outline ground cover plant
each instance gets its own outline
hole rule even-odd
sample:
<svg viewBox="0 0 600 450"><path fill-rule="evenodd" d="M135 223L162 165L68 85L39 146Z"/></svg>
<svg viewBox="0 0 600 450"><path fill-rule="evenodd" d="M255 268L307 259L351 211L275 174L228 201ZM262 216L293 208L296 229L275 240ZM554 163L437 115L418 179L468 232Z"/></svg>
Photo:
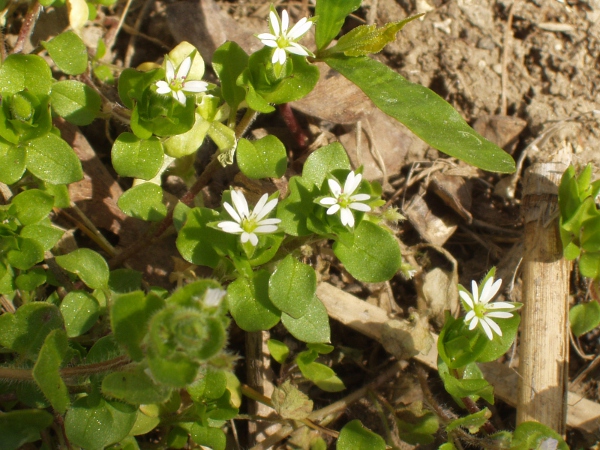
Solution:
<svg viewBox="0 0 600 450"><path fill-rule="evenodd" d="M561 449L591 445L598 407L568 386L568 317L575 347L585 362L585 339L593 340L600 320L597 281L600 276L597 191L592 165L566 166L564 152L532 164L521 185L519 175L528 154L551 138L549 130L515 151L516 137L498 141L484 128L470 126L459 111L431 88L412 81L379 58L405 31L425 26L431 7L424 1L389 21L373 21L378 2L319 0L314 3L253 5L260 29L255 32L224 26L233 19L206 0L187 12L205 25L199 35L169 43L141 32L144 22L161 24L161 7L176 13L185 3L50 0L1 3L5 30L0 71L0 304L0 448L308 448L313 449L458 448ZM457 218L509 238L522 226L525 242L514 264L501 257L497 244L468 233L488 254L467 254L459 241L448 241L458 227ZM429 152L429 162L409 157L403 169L398 145L378 149L381 136L390 134ZM477 207L471 207L472 188L490 202L487 208L511 220L493 225L476 218ZM570 288L579 297L587 285L592 299L579 299L568 312ZM426 179L436 200L412 189ZM521 189L523 221L513 215ZM118 42L126 32L137 38L137 44ZM596 366L592 362L575 379L589 376ZM515 19L514 5L505 11L509 23ZM513 365L516 351L519 356L519 382ZM569 120L593 117L591 109ZM513 287L522 277L522 295ZM138 14L133 26L125 20Z"/></svg>

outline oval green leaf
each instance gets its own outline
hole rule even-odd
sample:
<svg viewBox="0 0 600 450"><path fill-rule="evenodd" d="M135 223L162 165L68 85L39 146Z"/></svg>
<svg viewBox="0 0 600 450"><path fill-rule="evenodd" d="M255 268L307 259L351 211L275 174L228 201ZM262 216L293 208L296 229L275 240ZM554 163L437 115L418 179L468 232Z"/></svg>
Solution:
<svg viewBox="0 0 600 450"><path fill-rule="evenodd" d="M73 124L81 126L90 124L96 118L100 115L102 102L98 93L86 85L78 81L72 80L65 80L53 84L51 95L51 103L53 111L57 114Z"/></svg>
<svg viewBox="0 0 600 450"><path fill-rule="evenodd" d="M83 179L83 173L81 163L73 150L68 143L56 135L49 133L49 134L32 140L27 143L26 158L26 165L28 170L37 177L51 184L68 184Z"/></svg>
<svg viewBox="0 0 600 450"><path fill-rule="evenodd" d="M239 168L247 177L255 179L266 178L278 178L284 175L287 165L287 157L285 147L281 141L276 137L272 135L268 135L254 142L243 139L239 139L237 147L236 156Z"/></svg>
<svg viewBox="0 0 600 450"><path fill-rule="evenodd" d="M309 308L314 302L317 281L315 272L313 268L307 265L302 263L289 254L285 259L280 262L275 271L271 276L269 280L269 298L277 308L286 313L290 316L297 319L306 314Z"/></svg>
<svg viewBox="0 0 600 450"><path fill-rule="evenodd" d="M50 68L44 59L40 56L34 55L13 54L7 57L0 68L0 91L3 95L16 93L25 90L35 95L42 96L47 96L50 92L53 80Z"/></svg>
<svg viewBox="0 0 600 450"><path fill-rule="evenodd" d="M119 199L117 203L120 209L127 215L144 220L155 222L159 221L165 218L167 213L167 207L162 203L163 195L161 187L152 183L143 183L135 186L124 193Z"/></svg>
<svg viewBox="0 0 600 450"><path fill-rule="evenodd" d="M299 318L295 318L283 312L281 317L282 323L291 334L298 340L308 343L330 343L330 333L329 318L325 307L318 298L314 295L311 302L308 306L307 312Z"/></svg>
<svg viewBox="0 0 600 450"><path fill-rule="evenodd" d="M67 294L60 305L60 310L63 316L68 338L76 337L85 333L95 324L99 317L100 310L100 306L95 297L88 293L83 291L72 291Z"/></svg>
<svg viewBox="0 0 600 450"><path fill-rule="evenodd" d="M341 431L336 446L336 450L385 450L386 446L385 442L382 437L369 430L363 426L360 420L353 420L344 426Z"/></svg>
<svg viewBox="0 0 600 450"><path fill-rule="evenodd" d="M156 176L163 162L164 156L162 145L159 140L155 137L146 140L140 139L131 133L125 132L120 134L113 144L111 155L113 167L120 176L139 178L149 180Z"/></svg>
<svg viewBox="0 0 600 450"><path fill-rule="evenodd" d="M87 286L93 289L102 289L108 287L109 271L108 265L106 261L101 255L94 251L86 248L80 248L66 255L57 256L55 259L58 265L69 272L76 274Z"/></svg>
<svg viewBox="0 0 600 450"><path fill-rule="evenodd" d="M53 59L59 69L63 72L70 75L78 75L83 73L87 68L88 55L86 46L79 36L72 31L68 31L60 34L48 42L41 43L46 49L51 58Z"/></svg>

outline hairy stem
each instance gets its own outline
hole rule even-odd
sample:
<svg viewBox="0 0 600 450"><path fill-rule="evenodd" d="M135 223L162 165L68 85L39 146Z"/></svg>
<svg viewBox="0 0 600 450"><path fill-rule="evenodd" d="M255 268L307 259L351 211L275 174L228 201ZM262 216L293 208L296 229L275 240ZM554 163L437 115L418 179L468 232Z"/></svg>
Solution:
<svg viewBox="0 0 600 450"><path fill-rule="evenodd" d="M22 52L26 41L32 33L34 26L41 11L42 7L39 2L40 1L35 0L30 6L27 12L22 25L16 42L12 52L14 54Z"/></svg>

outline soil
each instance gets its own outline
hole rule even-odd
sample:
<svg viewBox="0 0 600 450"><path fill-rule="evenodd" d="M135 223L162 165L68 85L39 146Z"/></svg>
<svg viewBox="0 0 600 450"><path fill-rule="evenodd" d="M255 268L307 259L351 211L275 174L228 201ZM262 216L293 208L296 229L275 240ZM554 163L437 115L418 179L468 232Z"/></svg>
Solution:
<svg viewBox="0 0 600 450"><path fill-rule="evenodd" d="M361 94L334 77L322 82L335 102L323 102L320 94L292 106L314 143L341 139L356 165L365 164L367 177L383 182L385 194L408 218L396 232L403 243L405 257L419 269L414 281L397 276L388 286L361 285L336 265L325 247L317 261L323 279L359 297L384 305L394 314L406 318L413 309L433 308L423 287L439 287L439 277L428 277L434 268L442 268L449 278L469 286L472 279L479 280L493 264L507 280L516 275L514 290L505 294L519 300L518 253L523 227L520 209L522 171L534 162L565 158L580 166L590 162L600 168L600 0L365 0L363 6L347 21L345 31L363 23L383 24L426 11L424 18L409 23L377 58L411 81L431 88L455 107L467 121L523 162L516 176L483 173L433 151L401 126L377 111ZM163 56L180 40L188 40L199 48L208 65L213 50L226 39L236 40L247 52L261 48L254 34L264 31L269 3L259 0L180 2L134 0L117 35L123 2L113 9L105 9L86 31L87 44L94 48L100 35L113 43L103 60L119 67L135 66L145 61L161 62ZM334 321L331 330L336 351L325 359L345 382L349 392L365 385L390 361L390 356L376 343ZM374 404L398 407L424 400L414 366L410 362L397 382L349 407L332 428L358 417L375 432L385 432ZM160 250L139 258L137 264L153 281L173 289L166 279L174 269L173 240L166 240ZM110 147L101 124L83 130L104 169L102 177L116 177L110 166ZM295 146L278 113L262 117L255 126L276 133L290 148L299 168L305 154ZM121 247L135 240L141 225L125 221L120 227L110 223L100 226L120 238ZM592 400L598 401L598 370L591 368L576 389ZM496 427L514 428L514 410L501 402L493 408ZM235 171L228 171L204 191L208 205L227 184L234 183ZM293 21L314 10L308 1L274 2L289 9ZM588 436L574 430L567 435L572 448L592 447L600 436ZM233 328L229 345L243 358L238 375L243 378L244 333ZM31 47L53 33L60 19L43 23L36 30ZM582 337L580 345L586 354L598 355L598 332ZM589 366L590 362L572 351L570 370L571 380ZM451 405L433 371L429 374L431 390L441 404ZM317 409L339 399L312 388L309 393ZM272 330L272 337L302 348L280 326ZM585 298L587 286L574 275L573 299ZM436 190L432 183L435 173L460 179L458 187L438 176ZM440 220L433 225L422 223L424 211ZM357 152L357 121L364 136ZM453 300L455 293L442 300L441 312ZM244 431L239 431L243 447L251 447ZM443 439L432 444L416 446L421 449L438 448ZM110 132L113 138L119 133L119 125L112 123ZM281 444L278 448L302 448L303 444ZM376 153L363 148L368 142L375 143ZM432 329L439 331L439 321L432 317ZM114 89L106 86L107 95L115 96ZM170 192L177 193L176 178ZM400 442L397 448L414 448ZM106 196L118 195L104 190Z"/></svg>

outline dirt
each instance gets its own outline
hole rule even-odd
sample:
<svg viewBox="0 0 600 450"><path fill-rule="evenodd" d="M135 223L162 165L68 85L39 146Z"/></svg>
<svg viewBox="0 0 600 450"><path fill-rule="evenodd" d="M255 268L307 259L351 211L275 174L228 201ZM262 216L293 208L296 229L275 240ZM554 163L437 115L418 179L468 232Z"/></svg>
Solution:
<svg viewBox="0 0 600 450"><path fill-rule="evenodd" d="M373 19L378 25L429 10L424 17L407 25L387 48L375 57L411 81L431 88L455 107L469 123L478 122L517 159L524 155L523 168L536 161L548 161L558 154L566 154L579 165L591 162L600 168L600 1L511 0L365 0L362 8L345 24L350 28ZM387 198L394 196L394 203L410 212L411 206L427 209L442 218L434 239L416 226L411 216L397 232L422 274L436 265L440 252L423 250L416 245L428 242L443 247L456 261L447 264L451 275L458 265L459 280L464 286L481 277L492 264L512 276L519 265L509 252L519 244L521 231L519 178L514 178L517 190L494 189L504 177L478 171L453 161L440 162L445 157L425 145L397 123L379 115L359 92L340 87L335 93L340 102L318 111L313 99L293 106L314 139L342 140L355 164L365 164L367 177L383 181ZM180 40L188 40L198 47L208 63L212 52L225 39L234 39L249 52L261 47L254 34L264 31L269 4L260 0L221 1L216 4L205 0L201 2L133 1L124 23L131 27L117 36L105 59L121 68L125 63L134 66L148 60L160 62L163 55ZM332 331L336 345L345 345L329 359L350 389L364 386L389 357L381 347L334 322ZM386 287L363 286L353 281L328 258L327 250L319 261L330 281L362 298L384 298L391 291L396 301L390 310L404 314L417 305L417 289L412 281L397 278ZM430 176L441 171L466 181L469 191L467 216L455 213L468 203L451 195L454 206L429 189ZM407 369L405 378L382 394L392 404L422 400L414 373ZM92 47L100 34L111 38L123 9L107 10L88 30ZM371 403L365 401L349 409L343 419L371 417L366 423L378 432L381 426ZM93 138L100 132L92 127L84 130L97 153L105 163L109 152L108 142ZM377 152L356 152L356 121L364 121L362 142L376 142ZM597 372L591 370L580 389L597 401ZM294 20L302 16L309 1L274 2L289 9ZM474 227L465 217L504 228L508 233L500 236L492 230ZM272 114L258 121L260 127L282 127L281 119ZM574 354L571 369L572 377L590 364ZM243 355L243 337L234 329L231 340L234 350ZM588 354L599 352L593 334L581 343ZM500 404L498 412L509 427L514 410ZM593 445L576 433L570 435L572 445ZM334 399L311 391L321 407ZM280 340L290 339L279 327L273 333ZM171 267L162 270L143 268L164 277ZM416 197L425 199L425 205L415 205ZM583 284L573 287L580 297ZM132 28L142 33L132 39ZM351 114L344 104L356 106ZM52 33L40 30L38 38ZM340 84L334 77L331 86ZM443 396L439 388L433 394ZM169 259L161 252L162 261Z"/></svg>

